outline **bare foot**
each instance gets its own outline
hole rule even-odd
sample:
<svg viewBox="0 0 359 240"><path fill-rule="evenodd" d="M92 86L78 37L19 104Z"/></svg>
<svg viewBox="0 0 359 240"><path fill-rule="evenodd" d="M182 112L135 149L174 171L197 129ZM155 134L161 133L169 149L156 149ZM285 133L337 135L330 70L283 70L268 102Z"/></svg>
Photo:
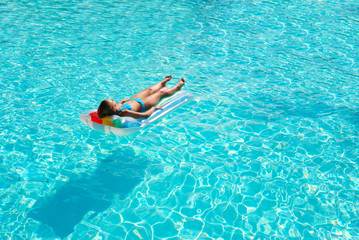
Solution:
<svg viewBox="0 0 359 240"><path fill-rule="evenodd" d="M185 79L184 78L180 78L182 79L177 83L178 87L178 90L180 90L185 83Z"/></svg>
<svg viewBox="0 0 359 240"><path fill-rule="evenodd" d="M164 79L164 81L163 79L161 83L163 88L164 87L165 87L167 82L171 80L172 76L170 75L168 77L167 75Z"/></svg>

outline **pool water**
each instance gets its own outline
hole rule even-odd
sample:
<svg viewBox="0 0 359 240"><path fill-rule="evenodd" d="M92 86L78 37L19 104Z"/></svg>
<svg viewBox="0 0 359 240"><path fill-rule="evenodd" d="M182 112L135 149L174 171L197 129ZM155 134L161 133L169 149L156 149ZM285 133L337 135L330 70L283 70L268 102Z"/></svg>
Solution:
<svg viewBox="0 0 359 240"><path fill-rule="evenodd" d="M359 138L359 3L353 0L265 1L240 1L212 0L208 1L114 0L12 1L0 0L0 58L1 128L0 177L0 239L310 239L359 239L359 177L358 160ZM194 100L141 131L124 137L104 134L90 129L80 122L79 114L87 109L96 108L102 99L113 98L118 101L156 83L169 74L173 75L170 87L182 77L186 78L185 90L194 94Z"/></svg>

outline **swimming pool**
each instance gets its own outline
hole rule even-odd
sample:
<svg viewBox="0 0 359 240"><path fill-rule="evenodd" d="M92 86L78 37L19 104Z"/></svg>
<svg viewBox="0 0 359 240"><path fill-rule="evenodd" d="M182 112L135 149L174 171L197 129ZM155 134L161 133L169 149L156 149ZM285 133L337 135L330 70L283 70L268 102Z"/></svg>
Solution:
<svg viewBox="0 0 359 240"><path fill-rule="evenodd" d="M144 1L73 1L9 1L1 0L0 5L0 26L1 152L0 158L1 220L1 239L53 239L60 238L81 239L359 239L359 173L358 169L359 89L359 4L355 1ZM169 74L173 75L172 85L182 77L188 81L184 89L195 95L195 99L146 129L125 137L112 136L91 130L81 123L78 116L84 110L96 107L101 100L110 97L119 100L155 83Z"/></svg>

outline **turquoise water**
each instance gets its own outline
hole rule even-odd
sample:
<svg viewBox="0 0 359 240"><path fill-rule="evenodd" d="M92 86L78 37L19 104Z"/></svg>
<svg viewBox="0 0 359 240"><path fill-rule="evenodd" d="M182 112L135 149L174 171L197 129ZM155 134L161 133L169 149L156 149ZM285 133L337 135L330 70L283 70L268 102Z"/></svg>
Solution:
<svg viewBox="0 0 359 240"><path fill-rule="evenodd" d="M1 239L306 239L359 239L359 171L358 167L359 131L359 5L357 1L214 1L111 1L107 0L15 1L0 0L0 82L1 100L0 231ZM196 95L193 101L139 132L125 137L112 136L91 130L80 122L78 115L86 109L96 108L101 100L109 97L119 100L130 96L170 74L174 76L169 86L183 77L188 81L183 89Z"/></svg>

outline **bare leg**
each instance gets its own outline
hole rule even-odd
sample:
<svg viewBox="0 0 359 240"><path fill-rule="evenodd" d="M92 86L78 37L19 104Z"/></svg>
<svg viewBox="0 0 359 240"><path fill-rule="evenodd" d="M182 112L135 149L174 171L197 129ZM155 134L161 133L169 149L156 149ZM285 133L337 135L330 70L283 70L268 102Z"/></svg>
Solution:
<svg viewBox="0 0 359 240"><path fill-rule="evenodd" d="M147 109L148 109L156 105L161 98L166 97L171 95L182 88L182 87L185 83L185 79L182 78L174 87L170 88L155 92L155 93L149 96L148 96L144 99L143 100Z"/></svg>
<svg viewBox="0 0 359 240"><path fill-rule="evenodd" d="M164 94L163 98L164 97L169 96L176 92L176 91L180 90L185 83L185 79L183 78L181 78L181 79L174 87L162 90L162 91Z"/></svg>
<svg viewBox="0 0 359 240"><path fill-rule="evenodd" d="M145 98L158 91L162 88L165 87L167 82L171 80L172 76L170 75L168 76L167 76L160 82L138 93L131 97L132 98L139 98L143 100Z"/></svg>

